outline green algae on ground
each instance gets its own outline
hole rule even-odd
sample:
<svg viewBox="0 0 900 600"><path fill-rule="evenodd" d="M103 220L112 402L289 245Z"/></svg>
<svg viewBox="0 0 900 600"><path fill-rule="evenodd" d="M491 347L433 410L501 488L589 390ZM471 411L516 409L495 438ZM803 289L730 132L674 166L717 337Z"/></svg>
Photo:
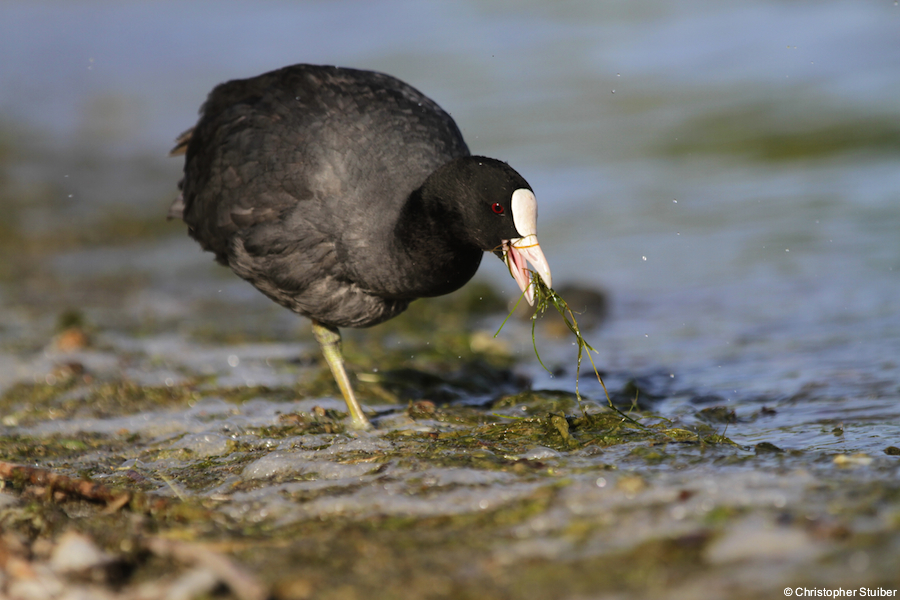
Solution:
<svg viewBox="0 0 900 600"><path fill-rule="evenodd" d="M63 436L58 435L35 437L15 432L11 432L0 436L0 460L5 460L13 462L48 461L59 462L68 458L80 456L89 451L118 452L132 441L114 438L104 435L92 433L81 433Z"/></svg>
<svg viewBox="0 0 900 600"><path fill-rule="evenodd" d="M183 406L197 399L195 390L187 386L143 386L128 380L97 382L89 378L72 376L59 381L51 380L39 383L17 383L4 392L0 399L0 410L3 414L3 422L7 425L27 425L50 419L68 419L89 417L100 418L176 406Z"/></svg>
<svg viewBox="0 0 900 600"><path fill-rule="evenodd" d="M487 450L498 456L515 456L535 447L545 447L560 451L570 451L591 446L602 448L624 444L644 444L679 443L702 444L733 444L727 438L708 431L704 434L675 426L669 421L652 417L641 422L608 409L597 409L597 411L578 415L568 415L563 412L546 412L529 416L505 416L499 413L485 423L486 416L480 422L458 430L435 433L418 433L398 432L387 434L389 439L416 437L426 442L427 448L417 451L417 455L446 455L460 449L476 449ZM454 409L446 406L435 418L440 421L450 421ZM518 405L517 397L506 397L502 402L509 406ZM526 396L531 400L541 392L526 392ZM463 460L469 460L469 454Z"/></svg>
<svg viewBox="0 0 900 600"><path fill-rule="evenodd" d="M578 407L577 398L573 393L567 391L553 390L543 390L537 391L527 390L519 393L503 396L495 401L490 408L495 411L506 409L516 409L516 412L529 416L552 412L572 413Z"/></svg>

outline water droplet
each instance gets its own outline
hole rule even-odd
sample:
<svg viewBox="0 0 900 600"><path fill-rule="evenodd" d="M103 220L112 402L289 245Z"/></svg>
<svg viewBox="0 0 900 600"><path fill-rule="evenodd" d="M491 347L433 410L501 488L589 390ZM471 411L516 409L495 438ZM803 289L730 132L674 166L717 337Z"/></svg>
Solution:
<svg viewBox="0 0 900 600"><path fill-rule="evenodd" d="M228 356L227 361L229 365L233 368L238 366L240 364L240 360L238 356L233 354Z"/></svg>

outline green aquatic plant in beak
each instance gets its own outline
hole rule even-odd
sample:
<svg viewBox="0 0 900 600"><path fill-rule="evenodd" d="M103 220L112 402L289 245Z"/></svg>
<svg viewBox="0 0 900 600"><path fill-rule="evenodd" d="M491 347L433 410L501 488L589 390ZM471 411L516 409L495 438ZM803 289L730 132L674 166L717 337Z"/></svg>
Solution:
<svg viewBox="0 0 900 600"><path fill-rule="evenodd" d="M577 399L581 402L579 387L580 373L583 358L586 354L594 373L603 390L609 405L612 409L612 403L607 389L591 356L591 352L597 352L584 338L579 327L574 313L565 300L552 288L548 287L538 275L532 274L532 286L535 296L535 311L532 317L532 340L536 355L542 366L547 369L541 360L537 348L535 334L535 328L537 317L542 315L552 305L563 319L565 324L575 337L577 345L576 380L575 392Z"/></svg>
<svg viewBox="0 0 900 600"><path fill-rule="evenodd" d="M535 309L531 317L532 341L536 356L542 367L548 371L541 358L537 346L535 329L538 317L542 316L552 305L563 318L565 324L575 337L578 349L577 353L575 394L580 405L582 401L579 388L581 366L584 356L588 357L593 371L603 389L610 408L632 422L633 420L613 406L609 393L592 357L590 352L597 352L584 338L579 328L575 314L564 299L552 288L547 286L542 277L537 272L531 272L531 285L526 288L532 292L534 300L533 304ZM509 317L517 308L525 294L524 290L513 308L504 320L495 335L499 334Z"/></svg>

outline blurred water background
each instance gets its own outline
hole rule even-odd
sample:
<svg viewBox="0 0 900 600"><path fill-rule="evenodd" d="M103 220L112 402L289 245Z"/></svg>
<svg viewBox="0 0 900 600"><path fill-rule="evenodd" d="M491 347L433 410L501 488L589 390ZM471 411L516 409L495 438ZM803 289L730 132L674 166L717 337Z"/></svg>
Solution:
<svg viewBox="0 0 900 600"><path fill-rule="evenodd" d="M288 344L306 325L218 266L166 216L182 163L166 156L176 136L192 125L204 97L215 84L301 61L388 71L428 94L453 115L474 152L507 160L529 180L539 197L541 239L557 284L576 283L606 290L611 298L610 318L588 336L611 379L643 377L665 391L664 414L687 414L709 402L734 408L739 418L771 406L777 413L727 432L740 444L768 440L783 447L875 452L900 440L900 9L890 0L687 2L470 1L138 2L5 0L0 7L0 372L0 391L21 380L41 380L53 366L41 353L63 313L75 309L111 339L132 339L134 352L152 353L161 335L182 336L189 326L263 328L257 335ZM537 366L529 343L516 350L540 387L573 389L572 377L550 377ZM479 275L512 298L515 287L500 262L487 257ZM543 348L551 363L572 365L573 348L550 339ZM148 382L172 376L166 369L149 370ZM584 392L598 396L597 384L584 383Z"/></svg>

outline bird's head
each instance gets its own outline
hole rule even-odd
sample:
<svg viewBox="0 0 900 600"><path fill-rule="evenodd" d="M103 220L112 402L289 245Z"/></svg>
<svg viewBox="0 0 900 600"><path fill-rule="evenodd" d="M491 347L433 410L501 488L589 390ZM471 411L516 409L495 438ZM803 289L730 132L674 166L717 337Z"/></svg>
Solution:
<svg viewBox="0 0 900 600"><path fill-rule="evenodd" d="M460 203L459 207L463 228L470 237L482 250L493 252L506 263L512 276L530 304L534 303L531 272L537 273L549 289L552 285L550 268L538 241L537 232L537 203L533 190L524 178L507 164L498 160L475 155L453 161L453 176L459 189Z"/></svg>

